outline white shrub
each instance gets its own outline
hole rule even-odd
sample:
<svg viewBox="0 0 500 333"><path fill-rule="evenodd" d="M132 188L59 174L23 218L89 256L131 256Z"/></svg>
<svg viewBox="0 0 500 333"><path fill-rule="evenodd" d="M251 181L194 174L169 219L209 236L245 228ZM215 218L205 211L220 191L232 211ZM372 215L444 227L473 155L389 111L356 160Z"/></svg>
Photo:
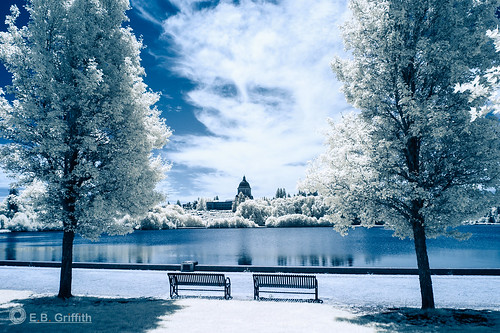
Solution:
<svg viewBox="0 0 500 333"><path fill-rule="evenodd" d="M204 198L198 198L195 209L199 211L203 211L207 210L207 207L206 202L210 201L210 199Z"/></svg>
<svg viewBox="0 0 500 333"><path fill-rule="evenodd" d="M233 216L235 217L227 218L212 219L207 225L207 228L249 228L258 227L258 225L254 222L248 219L244 218L240 216Z"/></svg>
<svg viewBox="0 0 500 333"><path fill-rule="evenodd" d="M170 221L167 220L163 214L156 212L149 212L140 222L140 229L145 230L171 229L175 228L175 224Z"/></svg>
<svg viewBox="0 0 500 333"><path fill-rule="evenodd" d="M2 214L0 216L0 229L7 229L7 224L8 224L10 219L6 216Z"/></svg>
<svg viewBox="0 0 500 333"><path fill-rule="evenodd" d="M172 229L179 227L184 226L186 220L189 220L183 209L177 205L168 205L166 206L157 206L152 209L145 217L141 219L139 223L140 229L147 230Z"/></svg>
<svg viewBox="0 0 500 333"><path fill-rule="evenodd" d="M301 212L302 214L320 219L321 217L325 216L328 211L328 206L324 202L322 197L318 196L306 196L308 197L299 196L298 199L301 204Z"/></svg>
<svg viewBox="0 0 500 333"><path fill-rule="evenodd" d="M291 198L280 198L272 200L271 204L272 208L271 211L271 215L274 217L287 216L285 215L297 214L297 213L293 204L291 200Z"/></svg>
<svg viewBox="0 0 500 333"><path fill-rule="evenodd" d="M270 216L266 221L266 227L308 227L325 226L329 226L332 224L325 219L318 220L318 219L301 214L292 214L278 217Z"/></svg>
<svg viewBox="0 0 500 333"><path fill-rule="evenodd" d="M8 219L6 222L6 228L13 231L34 231L41 230L42 226L36 220L36 214L27 214L23 212L19 212L14 215L12 219Z"/></svg>
<svg viewBox="0 0 500 333"><path fill-rule="evenodd" d="M266 220L271 214L272 208L267 201L263 200L247 200L238 205L236 212L236 215L252 221L260 225L264 225Z"/></svg>
<svg viewBox="0 0 500 333"><path fill-rule="evenodd" d="M191 214L187 214L183 215L180 215L180 221L177 227L204 227L206 226L202 219L198 216L190 215Z"/></svg>

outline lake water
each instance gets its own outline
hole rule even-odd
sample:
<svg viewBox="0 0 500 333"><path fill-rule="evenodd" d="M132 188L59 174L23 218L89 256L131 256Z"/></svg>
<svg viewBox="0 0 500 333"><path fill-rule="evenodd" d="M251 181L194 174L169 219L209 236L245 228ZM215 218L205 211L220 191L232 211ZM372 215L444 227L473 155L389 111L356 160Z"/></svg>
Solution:
<svg viewBox="0 0 500 333"><path fill-rule="evenodd" d="M331 228L258 228L254 229L189 229L150 231L137 231L125 236L102 236L99 242L92 242L76 236L74 246L74 262L177 264L187 260L195 260L204 265L305 266L315 266L390 267L413 268L417 266L412 240L402 240L392 237L392 231L381 228L356 228L343 238ZM472 237L465 242L443 237L427 241L431 268L500 268L500 225L463 226L461 231L472 233ZM43 261L61 261L62 232L28 232L24 233L0 233L0 260Z"/></svg>

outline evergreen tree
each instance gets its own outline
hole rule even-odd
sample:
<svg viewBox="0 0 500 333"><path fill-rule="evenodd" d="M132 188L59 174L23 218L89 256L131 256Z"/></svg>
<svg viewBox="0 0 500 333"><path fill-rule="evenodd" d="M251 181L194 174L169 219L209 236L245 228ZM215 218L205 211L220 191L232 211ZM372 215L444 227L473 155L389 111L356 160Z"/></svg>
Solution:
<svg viewBox="0 0 500 333"><path fill-rule="evenodd" d="M275 198L286 198L287 196L287 194L285 188L278 188L275 195Z"/></svg>
<svg viewBox="0 0 500 333"><path fill-rule="evenodd" d="M45 183L48 194L44 210L49 219L62 221L64 231L63 238L59 298L71 298L73 240L76 233L95 240L101 233L120 234L132 231L131 227L122 223L125 216L137 217L146 214L149 208L162 200L162 195L154 190L156 185L164 176L166 168L160 159L152 156L152 149L164 147L170 132L153 107L159 96L149 91L142 79L144 71L140 64L141 44L124 24L127 20L128 0L28 0L27 7L30 17L26 27L18 28L15 23L20 10L13 6L12 15L7 18L8 31L0 33L0 58L13 78L12 87L7 90L16 97L11 104L0 94L0 134L10 142L2 147L0 153L2 165L5 169L19 175L23 181L40 180Z"/></svg>

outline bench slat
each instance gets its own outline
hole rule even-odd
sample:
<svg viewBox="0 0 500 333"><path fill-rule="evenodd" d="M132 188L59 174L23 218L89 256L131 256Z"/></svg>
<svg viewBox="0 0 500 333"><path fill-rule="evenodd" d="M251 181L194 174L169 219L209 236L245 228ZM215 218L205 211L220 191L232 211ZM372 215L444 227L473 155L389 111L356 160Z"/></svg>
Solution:
<svg viewBox="0 0 500 333"><path fill-rule="evenodd" d="M179 286L188 286L211 287L221 287L224 292L224 297L227 299L231 298L230 293L230 282L229 278L226 278L224 274L198 273L168 273L168 275L170 286L170 297L179 296L178 293L179 290L205 291L220 291L216 289L190 289L180 289Z"/></svg>
<svg viewBox="0 0 500 333"><path fill-rule="evenodd" d="M259 292L272 293L297 294L311 294L315 295L314 302L323 302L318 299L318 285L316 277L311 275L276 274L253 274L254 286L254 299L260 299ZM269 290L259 290L262 288L274 288L301 289L314 289L314 292L308 292L303 290L294 292L289 291Z"/></svg>
<svg viewBox="0 0 500 333"><path fill-rule="evenodd" d="M181 285L186 284L191 284L213 286L225 286L225 276L222 274L213 275L191 274L173 274L177 280L177 284Z"/></svg>
<svg viewBox="0 0 500 333"><path fill-rule="evenodd" d="M297 288L316 289L316 276L288 275L268 275L254 274L254 279L257 278L259 286L264 287L272 287L293 288Z"/></svg>

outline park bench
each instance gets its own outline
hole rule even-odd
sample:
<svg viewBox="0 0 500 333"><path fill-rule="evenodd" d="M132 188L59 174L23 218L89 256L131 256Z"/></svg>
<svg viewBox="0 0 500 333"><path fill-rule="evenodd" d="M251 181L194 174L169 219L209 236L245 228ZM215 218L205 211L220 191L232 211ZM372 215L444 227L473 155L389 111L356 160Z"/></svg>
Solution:
<svg viewBox="0 0 500 333"><path fill-rule="evenodd" d="M231 298L231 285L229 277L225 278L224 274L202 273L168 273L168 275L170 286L170 298L179 297L179 290L202 291L223 291L225 300ZM217 289L213 288L220 287Z"/></svg>
<svg viewBox="0 0 500 333"><path fill-rule="evenodd" d="M268 293L298 294L307 294L314 295L314 297L311 301L320 303L324 302L318 298L318 283L316 277L311 275L274 274L253 274L254 290L254 299L259 300L261 292ZM288 290L275 290L282 288L286 289ZM294 291L288 291L291 289L297 289Z"/></svg>

